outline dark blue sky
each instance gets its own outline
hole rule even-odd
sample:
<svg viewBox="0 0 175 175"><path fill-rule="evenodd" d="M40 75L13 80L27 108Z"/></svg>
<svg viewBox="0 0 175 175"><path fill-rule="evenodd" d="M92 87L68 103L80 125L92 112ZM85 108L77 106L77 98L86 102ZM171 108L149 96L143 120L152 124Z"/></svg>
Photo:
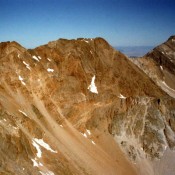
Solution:
<svg viewBox="0 0 175 175"><path fill-rule="evenodd" d="M55 40L59 38L73 38L84 37L91 38L99 36L105 38L112 46L153 46L165 41L169 36L175 34L175 0L0 0L0 42L10 40L10 41L15 40L27 48L31 48L49 42L47 41Z"/></svg>

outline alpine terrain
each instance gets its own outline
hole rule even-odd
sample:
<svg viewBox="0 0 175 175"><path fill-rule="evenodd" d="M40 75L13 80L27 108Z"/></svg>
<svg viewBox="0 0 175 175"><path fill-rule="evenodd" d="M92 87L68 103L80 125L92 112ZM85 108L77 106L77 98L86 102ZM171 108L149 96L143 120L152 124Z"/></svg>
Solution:
<svg viewBox="0 0 175 175"><path fill-rule="evenodd" d="M3 175L173 175L175 168L174 166L175 156L174 152L175 148L175 36L169 38L167 42L157 47L147 54L142 58L134 59L130 59L120 52L111 47L103 38L96 38L92 39L80 38L74 40L60 39L38 47L34 49L26 49L16 42L4 42L0 43L0 174Z"/></svg>

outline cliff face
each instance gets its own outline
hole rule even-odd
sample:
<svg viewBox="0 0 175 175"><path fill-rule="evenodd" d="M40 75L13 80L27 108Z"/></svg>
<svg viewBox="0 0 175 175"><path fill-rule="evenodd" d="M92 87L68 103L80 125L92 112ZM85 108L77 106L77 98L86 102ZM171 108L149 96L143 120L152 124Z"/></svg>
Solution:
<svg viewBox="0 0 175 175"><path fill-rule="evenodd" d="M133 62L145 72L160 88L171 96L171 97L175 98L175 36L171 36L167 41L160 45L155 48L144 56L144 57L136 59L131 59L132 63Z"/></svg>
<svg viewBox="0 0 175 175"><path fill-rule="evenodd" d="M102 38L88 39L81 38L76 40L71 40L61 39L36 48L31 50L26 49L14 42L0 43L0 50L0 123L0 172L7 174L83 174L104 175L129 174L154 174L154 168L151 162L148 169L143 162L158 158L160 159L167 148L174 149L175 143L174 137L175 127L175 100L168 95L162 90L142 71L121 53L115 50ZM131 162L135 161L136 165ZM125 155L130 158L128 160Z"/></svg>
<svg viewBox="0 0 175 175"><path fill-rule="evenodd" d="M171 36L166 42L160 45L153 49L153 51L151 51L144 56L152 58L155 62L161 66L162 66L167 69L169 69L167 70L173 74L175 74L175 36Z"/></svg>

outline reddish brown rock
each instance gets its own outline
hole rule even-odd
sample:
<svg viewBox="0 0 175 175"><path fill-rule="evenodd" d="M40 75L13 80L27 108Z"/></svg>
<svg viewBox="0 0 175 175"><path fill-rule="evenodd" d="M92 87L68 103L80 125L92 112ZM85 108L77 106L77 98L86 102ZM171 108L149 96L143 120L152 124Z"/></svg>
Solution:
<svg viewBox="0 0 175 175"><path fill-rule="evenodd" d="M103 38L87 39L80 38L76 40L71 40L61 39L33 49L27 50L15 42L0 43L0 76L0 143L0 172L8 174L59 174L63 175L80 174L99 175L103 174L107 175L126 174L124 175L141 174L140 163L147 161L151 158L161 158L165 150L165 146L169 147L173 150L175 141L173 140L174 128L174 109L175 101L155 84L149 77L121 53L112 48ZM154 169L147 169L145 164L145 173L150 174ZM137 163L136 166L132 163L133 160ZM152 162L148 165L152 166Z"/></svg>

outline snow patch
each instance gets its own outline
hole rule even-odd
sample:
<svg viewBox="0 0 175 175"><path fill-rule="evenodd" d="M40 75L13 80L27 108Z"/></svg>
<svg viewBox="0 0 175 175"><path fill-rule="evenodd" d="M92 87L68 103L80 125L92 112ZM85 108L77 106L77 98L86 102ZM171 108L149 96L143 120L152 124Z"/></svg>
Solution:
<svg viewBox="0 0 175 175"><path fill-rule="evenodd" d="M20 82L24 85L26 85L26 83L22 81Z"/></svg>
<svg viewBox="0 0 175 175"><path fill-rule="evenodd" d="M19 80L22 81L23 81L23 79L19 74Z"/></svg>
<svg viewBox="0 0 175 175"><path fill-rule="evenodd" d="M160 66L161 70L163 70L163 68L164 67Z"/></svg>
<svg viewBox="0 0 175 175"><path fill-rule="evenodd" d="M63 125L61 125L59 126L63 128Z"/></svg>
<svg viewBox="0 0 175 175"><path fill-rule="evenodd" d="M95 85L95 74L92 78L91 83L88 88L92 93L94 93L98 94L97 87Z"/></svg>
<svg viewBox="0 0 175 175"><path fill-rule="evenodd" d="M30 65L28 64L24 61L23 60L23 64L25 64L27 69L31 70Z"/></svg>
<svg viewBox="0 0 175 175"><path fill-rule="evenodd" d="M43 166L43 164L39 162L39 163L35 160L37 159L31 159L33 163L33 166L40 167L38 166ZM24 171L24 168L23 169Z"/></svg>
<svg viewBox="0 0 175 175"><path fill-rule="evenodd" d="M39 62L39 60L35 55L31 57L33 58L33 59Z"/></svg>
<svg viewBox="0 0 175 175"><path fill-rule="evenodd" d="M48 68L47 71L50 72L54 72L54 69Z"/></svg>
<svg viewBox="0 0 175 175"><path fill-rule="evenodd" d="M86 133L83 133L83 135L86 139L87 137Z"/></svg>
<svg viewBox="0 0 175 175"><path fill-rule="evenodd" d="M95 145L96 144L93 140L90 142L93 142L91 143Z"/></svg>
<svg viewBox="0 0 175 175"><path fill-rule="evenodd" d="M46 142L45 143L43 139L38 139L36 138L33 140L41 146L50 151L54 153L57 153L57 151L54 151L52 148L51 150L50 144L49 146Z"/></svg>
<svg viewBox="0 0 175 175"><path fill-rule="evenodd" d="M41 152L40 147L35 141L32 141L33 146L36 148L37 152L37 157L40 158L41 158L42 154L42 150Z"/></svg>
<svg viewBox="0 0 175 175"><path fill-rule="evenodd" d="M42 166L43 166L43 164L39 162L39 165Z"/></svg>
<svg viewBox="0 0 175 175"><path fill-rule="evenodd" d="M19 74L18 78L19 76L19 79L23 85L27 85L26 84L23 80L23 79Z"/></svg>
<svg viewBox="0 0 175 175"><path fill-rule="evenodd" d="M51 59L49 58L46 59L51 62Z"/></svg>
<svg viewBox="0 0 175 175"><path fill-rule="evenodd" d="M86 130L89 135L91 135L91 134L90 130Z"/></svg>
<svg viewBox="0 0 175 175"><path fill-rule="evenodd" d="M19 112L26 116L28 115L24 112L20 110L18 110Z"/></svg>
<svg viewBox="0 0 175 175"><path fill-rule="evenodd" d="M39 167L39 165L35 159L31 159L33 163L34 168L35 166L38 167Z"/></svg>
<svg viewBox="0 0 175 175"><path fill-rule="evenodd" d="M118 97L122 99L126 99L126 97L121 94L118 96Z"/></svg>
<svg viewBox="0 0 175 175"><path fill-rule="evenodd" d="M38 57L41 61L41 57L39 56Z"/></svg>

